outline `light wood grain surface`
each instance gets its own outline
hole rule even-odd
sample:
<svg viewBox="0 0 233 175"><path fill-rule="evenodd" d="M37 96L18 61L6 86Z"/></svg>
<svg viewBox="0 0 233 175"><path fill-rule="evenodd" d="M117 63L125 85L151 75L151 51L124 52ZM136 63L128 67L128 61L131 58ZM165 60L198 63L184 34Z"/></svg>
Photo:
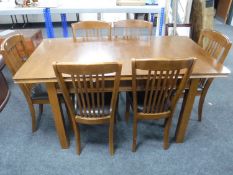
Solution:
<svg viewBox="0 0 233 175"><path fill-rule="evenodd" d="M56 82L56 80L52 65L55 61L83 63L117 62L122 63L122 78L131 79L131 58L149 58L164 57L170 59L192 57L198 58L195 65L191 78L198 78L221 77L227 76L230 72L226 67L218 63L213 59L206 55L204 51L197 44L187 37L172 37L161 37L153 38L150 40L141 41L135 40L129 40L97 41L74 42L71 38L67 39L63 38L49 39L44 39L43 41L27 61L14 76L14 80L18 83L41 82Z"/></svg>
<svg viewBox="0 0 233 175"><path fill-rule="evenodd" d="M191 112L200 78L206 78L225 77L231 72L221 64L217 63L216 60L205 54L204 50L190 39L186 37L172 37L162 37L152 38L149 40L124 40L88 41L82 42L80 41L74 42L71 38L67 39L63 38L49 39L45 39L15 75L14 80L18 83L46 83L49 96L49 99L52 109L59 140L62 148L69 148L69 140L64 123L62 120L62 116L58 106L57 91L55 85L57 81L53 69L52 63L57 62L72 62L89 64L107 62L118 62L122 64L122 69L120 91L131 91L131 82L132 78L131 67L131 58L156 58L161 57L165 59L169 59L193 57L197 58L197 60L191 77L189 90L182 105L182 109L179 118L178 124L176 128L176 142L181 143L184 141L185 135L188 125Z"/></svg>

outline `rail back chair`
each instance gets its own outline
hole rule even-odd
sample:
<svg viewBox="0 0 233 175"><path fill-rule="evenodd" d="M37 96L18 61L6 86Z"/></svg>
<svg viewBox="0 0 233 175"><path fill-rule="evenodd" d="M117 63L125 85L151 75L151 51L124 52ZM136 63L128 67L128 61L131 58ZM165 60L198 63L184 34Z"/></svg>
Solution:
<svg viewBox="0 0 233 175"><path fill-rule="evenodd" d="M7 82L2 72L0 70L0 113L6 105L9 99L10 95L10 93Z"/></svg>
<svg viewBox="0 0 233 175"><path fill-rule="evenodd" d="M1 45L1 53L3 56L5 63L10 71L14 76L18 69L22 66L29 56L29 54L25 44L25 41L23 35L17 34L5 39ZM19 84L20 88L22 91L26 99L31 114L32 120L32 129L33 133L37 129L36 114L34 106L34 104L38 104L39 106L39 115L40 117L43 111L43 104L48 104L49 102L47 93L44 87L40 84L37 85L33 84Z"/></svg>
<svg viewBox="0 0 233 175"><path fill-rule="evenodd" d="M79 155L81 151L80 133L78 124L97 125L95 124L109 124L109 150L111 155L115 154L114 153L113 134L115 113L119 87L120 77L122 65L117 63L108 63L88 65L81 65L73 63L54 63L53 66L59 85L64 97L72 123L72 128L73 128L76 140L76 150ZM71 90L73 88L75 95L75 102L73 103L69 95ZM67 82L68 76L71 82Z"/></svg>
<svg viewBox="0 0 233 175"><path fill-rule="evenodd" d="M201 32L198 43L205 51L206 53L207 54L213 58L216 59L216 62L223 64L227 56L232 44L228 37L219 32L211 30L205 30ZM198 108L198 121L201 121L202 117L203 106L205 99L207 93L210 86L213 81L213 78L208 78L210 79L201 79L198 90L198 95L200 95L199 103Z"/></svg>
<svg viewBox="0 0 233 175"><path fill-rule="evenodd" d="M102 21L81 21L83 22L79 22L73 23L71 24L73 37L73 41L76 42L77 38L77 31L80 31L80 37L82 37L84 41L85 40L89 40L94 38L95 39L102 39L107 37L110 41L111 37L111 23L106 22Z"/></svg>
<svg viewBox="0 0 233 175"><path fill-rule="evenodd" d="M192 38L193 28L192 24L177 24L176 32L178 36L186 36L190 38ZM169 36L173 35L174 24L173 23L169 23L165 25L165 36Z"/></svg>
<svg viewBox="0 0 233 175"><path fill-rule="evenodd" d="M1 112L7 103L9 99L10 95L10 93L8 85L6 80L2 72L3 69L5 64L4 63L2 60L3 59L1 55L0 56L0 112Z"/></svg>
<svg viewBox="0 0 233 175"><path fill-rule="evenodd" d="M130 98L134 114L133 123L133 138L132 151L135 152L136 151L137 129L137 125L138 121L143 120L152 120L165 119L163 146L164 149L168 149L169 145L169 132L171 125L172 121L172 117L176 107L177 102L184 89L192 71L195 60L194 58L189 58L185 59L132 59L132 89L133 93Z"/></svg>
<svg viewBox="0 0 233 175"><path fill-rule="evenodd" d="M114 22L114 32L115 38L121 37L124 39L141 39L141 38L146 36L149 38L152 36L153 24L150 22L142 20L119 20L121 21Z"/></svg>

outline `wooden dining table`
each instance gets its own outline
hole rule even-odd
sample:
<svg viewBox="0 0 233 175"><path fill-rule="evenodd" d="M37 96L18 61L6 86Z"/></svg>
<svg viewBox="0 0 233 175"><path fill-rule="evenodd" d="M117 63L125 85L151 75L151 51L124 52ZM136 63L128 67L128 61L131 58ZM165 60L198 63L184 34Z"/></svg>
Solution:
<svg viewBox="0 0 233 175"><path fill-rule="evenodd" d="M132 75L131 70L131 58L157 58L170 59L194 57L197 58L190 80L189 89L184 98L181 111L179 117L175 135L177 143L182 143L184 140L196 94L199 82L201 78L207 78L226 77L231 71L223 65L218 63L204 52L204 50L193 41L187 37L173 36L166 36L164 37L156 37L144 40L130 40L118 39L95 41L97 40L91 40L87 41L79 40L75 42L70 38L66 38L44 39L40 45L36 49L25 63L13 77L16 83L45 83L47 88L49 99L51 105L57 133L62 148L69 148L69 140L61 111L59 105L59 101L57 95L57 82L52 65L53 62L73 62L83 64L92 64L102 62L117 62L122 63L122 71L121 76L120 91L130 91Z"/></svg>

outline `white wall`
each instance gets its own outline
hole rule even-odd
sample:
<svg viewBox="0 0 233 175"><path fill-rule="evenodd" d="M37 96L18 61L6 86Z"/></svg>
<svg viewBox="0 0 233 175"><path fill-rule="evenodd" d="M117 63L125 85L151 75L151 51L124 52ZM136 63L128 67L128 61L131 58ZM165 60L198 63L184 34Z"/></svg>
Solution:
<svg viewBox="0 0 233 175"><path fill-rule="evenodd" d="M91 1L85 0L39 0L39 6L43 7L48 6L54 7L59 6L65 6L63 7L70 6L86 6L91 8L92 7L102 7L113 6L116 4L116 0L89 0ZM106 14L101 14L101 19L109 22L114 21L126 19L126 14L124 13L104 13ZM42 13L41 15L28 15L29 22L44 22L44 18ZM93 13L88 13L90 14L80 14L80 20L97 20L97 14ZM10 16L0 16L0 24L4 24L11 23L11 19ZM60 14L52 14L52 20L53 22L57 22L61 21ZM76 14L67 14L67 21L76 21ZM2 3L1 1L0 6L4 3L8 3L12 6L14 7L15 5L15 0L1 0L5 2ZM22 15L17 15L17 19L19 23L22 23L23 21ZM159 0L159 3L163 4L166 0ZM130 18L133 18L133 15L131 13Z"/></svg>
<svg viewBox="0 0 233 175"><path fill-rule="evenodd" d="M92 1L83 0L39 0L39 5L44 7L47 6L78 6L83 5L81 6L95 7L112 6L116 4L116 0L90 0ZM122 13L121 14L117 13L112 13L110 14L101 14L101 19L107 21L115 21L117 20L126 19L126 14ZM42 13L41 15L28 15L28 18L30 22L44 22L44 18ZM93 13L89 13L91 14L80 14L80 20L97 20L97 14ZM9 16L0 16L0 24L7 24L11 23L11 17ZM60 14L52 14L52 20L53 22L57 22L61 21ZM76 21L76 14L67 14L67 21ZM9 5L11 6L15 6L14 1L15 0L3 0L6 2L0 3L0 5L7 3L11 4ZM23 21L22 15L17 15L17 19L19 23L22 23Z"/></svg>

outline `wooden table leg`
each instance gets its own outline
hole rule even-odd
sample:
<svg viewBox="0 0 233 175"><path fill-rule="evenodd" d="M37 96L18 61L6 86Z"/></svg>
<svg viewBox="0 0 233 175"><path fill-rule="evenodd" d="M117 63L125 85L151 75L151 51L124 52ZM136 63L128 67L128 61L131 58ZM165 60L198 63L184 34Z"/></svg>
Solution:
<svg viewBox="0 0 233 175"><path fill-rule="evenodd" d="M176 143L182 143L184 140L185 135L188 124L192 110L193 105L195 100L195 97L196 95L199 82L199 79L192 79L191 82L191 84L187 94L185 94L183 101L181 110L179 118L178 123L176 130Z"/></svg>
<svg viewBox="0 0 233 175"><path fill-rule="evenodd" d="M65 149L69 147L69 138L67 136L64 123L63 118L59 105L59 101L57 95L55 84L56 83L47 83L46 85L49 98L49 99L51 106L53 114L56 130L59 138L60 144L63 149Z"/></svg>

